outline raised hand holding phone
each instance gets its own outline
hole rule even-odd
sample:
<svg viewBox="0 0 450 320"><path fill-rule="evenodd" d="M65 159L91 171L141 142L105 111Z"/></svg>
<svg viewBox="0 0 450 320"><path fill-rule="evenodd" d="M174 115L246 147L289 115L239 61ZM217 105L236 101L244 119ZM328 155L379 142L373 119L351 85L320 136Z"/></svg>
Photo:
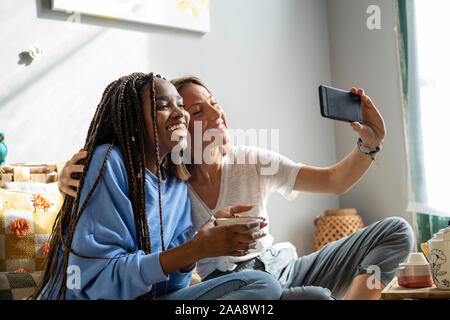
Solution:
<svg viewBox="0 0 450 320"><path fill-rule="evenodd" d="M385 136L386 130L384 121L380 113L374 105L371 99L365 93L363 89L353 87L348 91L321 85L319 89L320 104L322 116L330 119L349 122L354 131L357 132L362 141L362 145L371 149L379 147Z"/></svg>
<svg viewBox="0 0 450 320"><path fill-rule="evenodd" d="M364 89L352 87L349 92L359 95L361 98L361 104L363 119L363 123L355 122L351 122L350 125L353 129L358 134L361 139L364 146L373 149L379 147L385 137L386 133L386 129L384 120L379 111L375 106L370 97L365 94Z"/></svg>

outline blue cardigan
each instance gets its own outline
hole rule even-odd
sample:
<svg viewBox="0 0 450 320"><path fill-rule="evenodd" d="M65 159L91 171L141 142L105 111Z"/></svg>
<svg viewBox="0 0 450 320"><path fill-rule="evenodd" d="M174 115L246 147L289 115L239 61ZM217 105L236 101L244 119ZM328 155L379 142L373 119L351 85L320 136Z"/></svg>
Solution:
<svg viewBox="0 0 450 320"><path fill-rule="evenodd" d="M66 299L134 299L150 291L153 284L158 284L158 296L164 292L165 281L168 281L168 292L189 286L192 272L182 273L178 271L168 275L164 274L159 259L161 250L160 225L157 178L147 168L145 180L147 217L150 235L152 252L147 254L137 249L136 232L133 211L129 196L128 180L126 170L120 148L114 146L112 150L99 184L89 200L75 229L72 247L77 253L88 256L111 257L126 256L111 260L81 258L70 253L68 266ZM192 238L193 233L189 200L186 184L174 177L169 177L164 169L161 184L164 239L166 250L180 245ZM80 199L80 207L93 185L99 173L109 145L100 145L94 152L84 183ZM59 281L48 298L56 298Z"/></svg>

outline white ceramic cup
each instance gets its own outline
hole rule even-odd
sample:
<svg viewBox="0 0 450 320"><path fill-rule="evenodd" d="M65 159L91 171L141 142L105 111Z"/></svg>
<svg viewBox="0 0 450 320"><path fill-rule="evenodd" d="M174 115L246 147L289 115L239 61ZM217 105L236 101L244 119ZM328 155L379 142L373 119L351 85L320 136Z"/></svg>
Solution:
<svg viewBox="0 0 450 320"><path fill-rule="evenodd" d="M255 221L259 222L259 225L243 233L252 233L260 230L260 227L262 220L258 218L249 218L245 217L247 218L217 218L214 223L218 226L226 225L231 224L244 224Z"/></svg>
<svg viewBox="0 0 450 320"><path fill-rule="evenodd" d="M410 253L406 262L404 263L400 263L397 272L398 282L400 286L410 288L416 288L431 287L433 284L433 279L430 265L427 261L423 253L418 252L414 253Z"/></svg>

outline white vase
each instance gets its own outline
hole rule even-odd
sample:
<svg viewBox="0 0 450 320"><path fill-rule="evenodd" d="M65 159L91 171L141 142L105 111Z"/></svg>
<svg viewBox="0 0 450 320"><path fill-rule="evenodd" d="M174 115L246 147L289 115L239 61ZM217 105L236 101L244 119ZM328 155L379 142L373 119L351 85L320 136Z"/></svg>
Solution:
<svg viewBox="0 0 450 320"><path fill-rule="evenodd" d="M428 241L428 250L431 266L433 276L433 280L437 288L441 289L450 290L450 227L445 229L441 229L438 233L434 234L433 238Z"/></svg>

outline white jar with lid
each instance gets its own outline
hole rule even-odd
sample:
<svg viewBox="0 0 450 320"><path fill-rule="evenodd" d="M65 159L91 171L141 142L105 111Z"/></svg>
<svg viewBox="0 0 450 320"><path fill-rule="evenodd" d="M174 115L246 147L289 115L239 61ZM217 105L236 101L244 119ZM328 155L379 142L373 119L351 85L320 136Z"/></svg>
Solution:
<svg viewBox="0 0 450 320"><path fill-rule="evenodd" d="M441 229L438 233L434 234L433 238L428 241L428 251L432 270L433 280L437 288L442 289L450 290L450 227L445 229Z"/></svg>
<svg viewBox="0 0 450 320"><path fill-rule="evenodd" d="M403 287L410 288L418 288L433 287L433 279L430 265L423 254L424 253L410 253L408 258L406 262L400 263L397 272L397 276L398 284Z"/></svg>

